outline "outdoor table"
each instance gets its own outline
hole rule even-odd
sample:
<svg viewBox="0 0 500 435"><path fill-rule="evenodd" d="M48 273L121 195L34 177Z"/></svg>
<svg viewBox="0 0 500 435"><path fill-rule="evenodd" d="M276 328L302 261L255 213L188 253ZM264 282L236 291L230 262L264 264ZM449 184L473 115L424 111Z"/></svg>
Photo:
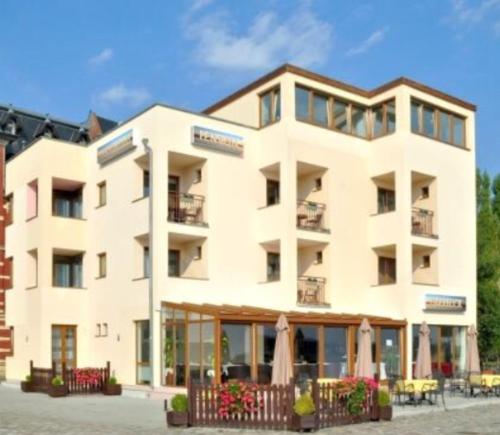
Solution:
<svg viewBox="0 0 500 435"><path fill-rule="evenodd" d="M411 396L410 401L412 403L417 403L416 396L417 394L421 394L420 401L424 400L428 400L430 404L434 404L428 399L426 399L425 394L438 388L438 384L437 380L431 379L415 379L411 380L401 380L397 381L396 386L397 391L401 393L407 393Z"/></svg>
<svg viewBox="0 0 500 435"><path fill-rule="evenodd" d="M481 377L481 381L482 385L483 385L491 389L491 388L500 386L500 375L490 374L482 374Z"/></svg>

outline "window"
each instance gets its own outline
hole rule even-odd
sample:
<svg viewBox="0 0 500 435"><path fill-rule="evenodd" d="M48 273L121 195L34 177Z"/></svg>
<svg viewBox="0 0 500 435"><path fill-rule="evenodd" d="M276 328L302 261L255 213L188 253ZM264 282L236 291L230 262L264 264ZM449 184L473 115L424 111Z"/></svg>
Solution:
<svg viewBox="0 0 500 435"><path fill-rule="evenodd" d="M55 216L75 218L82 218L82 189L80 188L73 191L60 190L54 189L53 192L53 215Z"/></svg>
<svg viewBox="0 0 500 435"><path fill-rule="evenodd" d="M102 278L106 277L107 269L107 260L106 253L102 253L98 254L98 278Z"/></svg>
<svg viewBox="0 0 500 435"><path fill-rule="evenodd" d="M296 118L302 120L309 120L309 91L301 87L296 86L295 91L295 102Z"/></svg>
<svg viewBox="0 0 500 435"><path fill-rule="evenodd" d="M317 326L307 325L295 325L294 330L294 375L301 379L313 379L317 378L319 374L318 370L319 356L319 329Z"/></svg>
<svg viewBox="0 0 500 435"><path fill-rule="evenodd" d="M69 256L67 255L53 255L53 285L56 287L63 287L82 288L82 261L83 255L81 254Z"/></svg>
<svg viewBox="0 0 500 435"><path fill-rule="evenodd" d="M149 278L150 276L150 251L149 246L144 246L143 249L143 277L145 278Z"/></svg>
<svg viewBox="0 0 500 435"><path fill-rule="evenodd" d="M444 142L463 147L465 146L464 139L465 119L452 113L412 99L411 108L411 126L412 132L422 134Z"/></svg>
<svg viewBox="0 0 500 435"><path fill-rule="evenodd" d="M315 190L318 191L322 190L322 178L320 177L315 179Z"/></svg>
<svg viewBox="0 0 500 435"><path fill-rule="evenodd" d="M106 205L107 197L106 182L104 181L97 185L98 191L98 206L100 207Z"/></svg>
<svg viewBox="0 0 500 435"><path fill-rule="evenodd" d="M395 192L392 190L378 187L377 191L378 201L378 208L377 210L379 214L394 211L395 209Z"/></svg>
<svg viewBox="0 0 500 435"><path fill-rule="evenodd" d="M262 127L268 125L272 123L280 120L281 113L280 90L279 88L275 88L262 94L260 97L260 107L261 115L260 124Z"/></svg>
<svg viewBox="0 0 500 435"><path fill-rule="evenodd" d="M108 325L107 323L103 323L102 326L102 336L104 337L108 336Z"/></svg>
<svg viewBox="0 0 500 435"><path fill-rule="evenodd" d="M10 134L12 135L16 135L17 131L17 127L16 122L15 120L10 120L5 126L5 131Z"/></svg>
<svg viewBox="0 0 500 435"><path fill-rule="evenodd" d="M321 95L313 94L313 121L318 124L326 126L330 125L330 118L329 101L328 97Z"/></svg>
<svg viewBox="0 0 500 435"><path fill-rule="evenodd" d="M200 183L202 180L202 170L200 169L196 169L195 172L195 176L193 182L196 183Z"/></svg>
<svg viewBox="0 0 500 435"><path fill-rule="evenodd" d="M267 281L276 281L280 280L280 254L276 253L268 252L267 255Z"/></svg>
<svg viewBox="0 0 500 435"><path fill-rule="evenodd" d="M422 267L425 268L430 268L431 264L431 260L430 255L424 255L422 258Z"/></svg>
<svg viewBox="0 0 500 435"><path fill-rule="evenodd" d="M276 339L276 332L273 324L267 325L257 324L256 327L257 355L257 378L259 384L267 384L271 383L272 373L272 363L274 359L274 351Z"/></svg>
<svg viewBox="0 0 500 435"><path fill-rule="evenodd" d="M178 250L170 249L169 251L168 272L168 276L171 277L179 277L180 275L180 251Z"/></svg>
<svg viewBox="0 0 500 435"><path fill-rule="evenodd" d="M347 365L348 360L347 333L347 328L339 326L340 327L324 327L324 359L323 368L325 377L336 378L341 378L347 376L348 372Z"/></svg>
<svg viewBox="0 0 500 435"><path fill-rule="evenodd" d="M27 289L36 288L38 284L38 252L36 248L27 252Z"/></svg>
<svg viewBox="0 0 500 435"><path fill-rule="evenodd" d="M280 200L280 182L275 180L270 179L266 179L267 200L266 203L267 206L278 204L279 204Z"/></svg>
<svg viewBox="0 0 500 435"><path fill-rule="evenodd" d="M421 197L422 199L426 199L429 198L429 187L427 186L423 186L421 190Z"/></svg>
<svg viewBox="0 0 500 435"><path fill-rule="evenodd" d="M395 128L396 117L395 112L395 101L393 100L380 104L372 109L362 106L353 102L340 99L332 95L327 95L321 92L305 88L301 86L295 86L295 95L296 119L309 122L360 137L368 139L372 137L378 137L393 132ZM373 126L372 131L368 131L368 114L373 111Z"/></svg>
<svg viewBox="0 0 500 435"><path fill-rule="evenodd" d="M150 174L148 170L143 170L143 197L148 197L150 193Z"/></svg>
<svg viewBox="0 0 500 435"><path fill-rule="evenodd" d="M322 264L323 262L323 252L321 251L317 251L316 254L316 264Z"/></svg>
<svg viewBox="0 0 500 435"><path fill-rule="evenodd" d="M390 284L396 283L396 259L387 257L379 256L378 259L379 277L378 281L379 285Z"/></svg>
<svg viewBox="0 0 500 435"><path fill-rule="evenodd" d="M102 336L101 335L101 324L99 323L97 324L96 325L96 332L95 336L98 337Z"/></svg>
<svg viewBox="0 0 500 435"><path fill-rule="evenodd" d="M395 102L396 101L392 100L381 104L375 107L371 110L372 118L372 137L375 138L395 132L396 117L395 110Z"/></svg>
<svg viewBox="0 0 500 435"><path fill-rule="evenodd" d="M198 260L202 259L202 246L197 246L196 249L196 259Z"/></svg>
<svg viewBox="0 0 500 435"><path fill-rule="evenodd" d="M250 324L221 323L221 350L222 364L224 368L223 375L228 380L249 380L251 376L252 350L252 329Z"/></svg>
<svg viewBox="0 0 500 435"><path fill-rule="evenodd" d="M136 321L136 372L137 384L144 384L148 385L151 383L151 379L150 348L150 335L149 320Z"/></svg>

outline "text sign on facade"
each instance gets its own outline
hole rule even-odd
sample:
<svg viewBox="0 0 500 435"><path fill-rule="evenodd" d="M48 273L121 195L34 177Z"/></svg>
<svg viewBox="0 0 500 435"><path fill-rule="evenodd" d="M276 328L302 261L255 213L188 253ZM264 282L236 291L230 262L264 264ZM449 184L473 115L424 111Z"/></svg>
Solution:
<svg viewBox="0 0 500 435"><path fill-rule="evenodd" d="M427 294L425 297L425 310L431 311L454 312L462 312L466 310L466 298L459 296L438 295L432 294Z"/></svg>
<svg viewBox="0 0 500 435"><path fill-rule="evenodd" d="M99 147L97 151L97 159L98 163L102 165L131 150L135 148L135 146L133 143L133 130L131 129L113 139L105 144Z"/></svg>
<svg viewBox="0 0 500 435"><path fill-rule="evenodd" d="M243 138L239 136L202 127L196 126L192 126L192 145L208 148L215 150L240 156L243 154L244 147L243 144Z"/></svg>

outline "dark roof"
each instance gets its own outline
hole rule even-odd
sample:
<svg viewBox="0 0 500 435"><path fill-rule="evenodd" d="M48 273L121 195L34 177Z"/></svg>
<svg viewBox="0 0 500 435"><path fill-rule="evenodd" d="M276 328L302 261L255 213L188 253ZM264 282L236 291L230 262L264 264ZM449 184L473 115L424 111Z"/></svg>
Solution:
<svg viewBox="0 0 500 435"><path fill-rule="evenodd" d="M285 64L258 79L205 109L202 113L210 114L216 111L251 91L261 86L271 80L283 74L288 72L328 85L344 90L363 97L370 98L375 96L400 85L405 85L441 99L473 111L476 111L476 106L471 103L405 77L398 78L371 90L366 90L331 78L290 64Z"/></svg>
<svg viewBox="0 0 500 435"><path fill-rule="evenodd" d="M82 123L77 123L53 117L47 114L41 114L9 105L4 105L0 104L0 137L6 141L6 159L9 159L23 150L39 137L44 135L73 143L88 144L91 139L89 133L88 120ZM96 116L103 133L115 127L118 124L108 119ZM15 128L11 128L13 122Z"/></svg>

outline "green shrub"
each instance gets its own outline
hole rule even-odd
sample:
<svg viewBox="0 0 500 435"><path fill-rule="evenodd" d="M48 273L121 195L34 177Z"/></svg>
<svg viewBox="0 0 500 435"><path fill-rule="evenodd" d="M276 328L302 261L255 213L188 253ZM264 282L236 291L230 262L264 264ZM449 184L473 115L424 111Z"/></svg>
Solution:
<svg viewBox="0 0 500 435"><path fill-rule="evenodd" d="M25 380L27 382L32 382L32 378L31 375L26 375Z"/></svg>
<svg viewBox="0 0 500 435"><path fill-rule="evenodd" d="M64 385L64 382L61 376L57 376L52 379L51 384L54 386L60 386Z"/></svg>
<svg viewBox="0 0 500 435"><path fill-rule="evenodd" d="M172 409L176 412L186 412L188 409L188 399L186 395L184 394L176 394L173 398L171 402Z"/></svg>
<svg viewBox="0 0 500 435"><path fill-rule="evenodd" d="M300 416L304 416L311 415L315 413L315 406L311 396L309 393L304 393L297 399L293 407L296 414Z"/></svg>
<svg viewBox="0 0 500 435"><path fill-rule="evenodd" d="M388 392L385 390L379 390L378 393L378 404L381 408L382 407L390 406L391 402L390 396Z"/></svg>
<svg viewBox="0 0 500 435"><path fill-rule="evenodd" d="M116 385L117 383L117 378L115 376L111 376L108 380L108 384L111 385Z"/></svg>

